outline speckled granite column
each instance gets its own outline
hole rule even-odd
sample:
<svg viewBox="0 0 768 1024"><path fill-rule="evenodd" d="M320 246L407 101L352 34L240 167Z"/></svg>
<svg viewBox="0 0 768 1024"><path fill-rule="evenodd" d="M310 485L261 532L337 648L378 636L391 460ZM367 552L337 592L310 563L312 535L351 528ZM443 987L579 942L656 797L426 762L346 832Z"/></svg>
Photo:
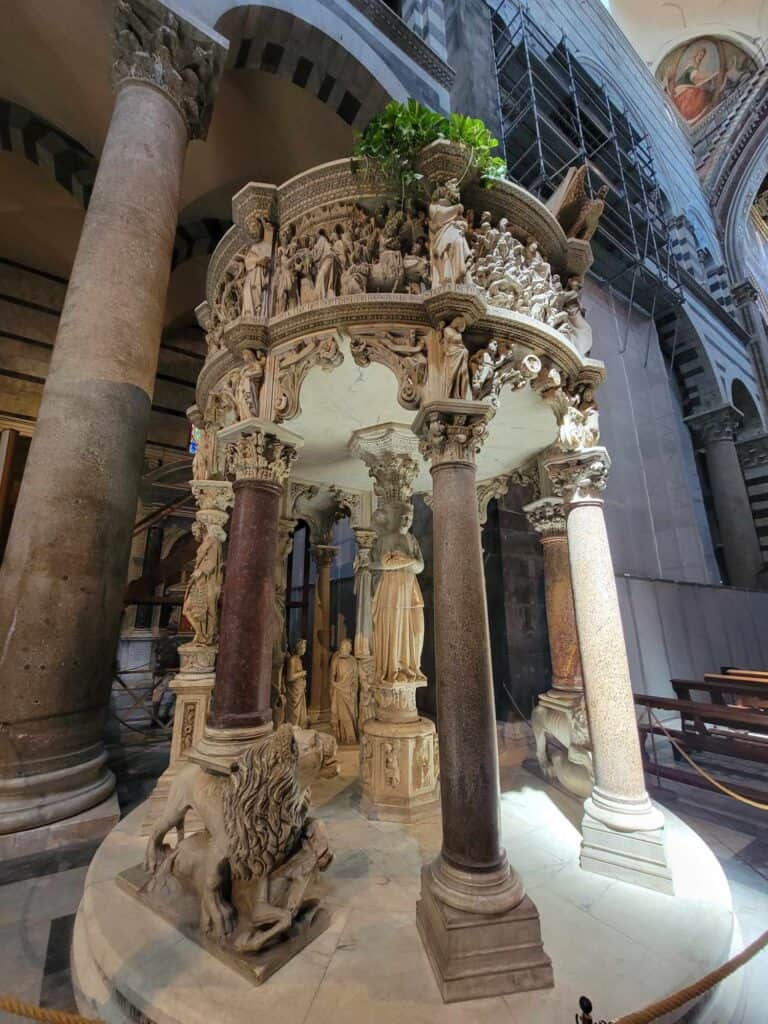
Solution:
<svg viewBox="0 0 768 1024"><path fill-rule="evenodd" d="M601 494L605 487L610 460L605 448L592 448L547 461L546 467L556 493L565 500L572 586L594 763L595 785L585 805L581 862L583 868L663 891L671 891L671 880L663 848L663 813L652 805L646 791L631 682L612 561L605 524Z"/></svg>
<svg viewBox="0 0 768 1024"><path fill-rule="evenodd" d="M423 454L431 463L433 488L435 639L443 844L439 857L422 872L421 898L417 906L417 923L444 999L450 1001L551 986L552 966L542 947L538 914L500 844L498 759L486 597L476 487L475 456L484 439L493 409L481 403L446 399L423 406L413 425Z"/></svg>
<svg viewBox="0 0 768 1024"><path fill-rule="evenodd" d="M312 661L310 685L310 705L308 709L309 719L312 724L330 722L330 716L330 569L339 548L323 544L313 544L312 550L317 572L314 595Z"/></svg>
<svg viewBox="0 0 768 1024"><path fill-rule="evenodd" d="M282 490L301 441L297 436L270 423L252 420L219 431L219 442L225 447L227 471L233 478L234 501L229 530L229 542L223 588L216 677L204 734L189 758L214 769L226 769L248 743L273 731L271 703L272 666L275 625L274 593Z"/></svg>
<svg viewBox="0 0 768 1024"><path fill-rule="evenodd" d="M224 51L219 45L162 7L133 0L117 5L113 72L117 96L72 272L0 580L0 834L65 819L105 801L114 787L102 745L141 468L159 348L187 138L204 136Z"/></svg>
<svg viewBox="0 0 768 1024"><path fill-rule="evenodd" d="M697 442L704 448L721 543L728 574L728 582L733 586L756 588L759 573L763 570L763 562L748 495L735 444L735 440L742 421L741 415L732 405L689 416L686 421Z"/></svg>

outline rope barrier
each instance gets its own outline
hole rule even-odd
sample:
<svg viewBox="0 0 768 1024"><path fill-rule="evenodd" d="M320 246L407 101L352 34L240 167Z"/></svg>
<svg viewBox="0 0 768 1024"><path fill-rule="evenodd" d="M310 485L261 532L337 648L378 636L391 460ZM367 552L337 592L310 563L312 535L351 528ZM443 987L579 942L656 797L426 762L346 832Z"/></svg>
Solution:
<svg viewBox="0 0 768 1024"><path fill-rule="evenodd" d="M105 1024L99 1019L87 1018L67 1012L50 1009L45 1009L35 1005L24 1002L14 997L0 995L0 1009L14 1015L51 1024Z"/></svg>
<svg viewBox="0 0 768 1024"><path fill-rule="evenodd" d="M736 800L760 810L768 811L768 804L752 800L730 789L719 782L704 769L697 765L684 749L668 731L652 710L648 708L649 719L652 719L669 741L692 767L714 787Z"/></svg>
<svg viewBox="0 0 768 1024"><path fill-rule="evenodd" d="M702 995L715 985L736 971L768 945L768 931L766 931L740 953L719 967L683 989L638 1011L622 1016L614 1021L613 1024L649 1024L668 1013L680 1008L693 999Z"/></svg>

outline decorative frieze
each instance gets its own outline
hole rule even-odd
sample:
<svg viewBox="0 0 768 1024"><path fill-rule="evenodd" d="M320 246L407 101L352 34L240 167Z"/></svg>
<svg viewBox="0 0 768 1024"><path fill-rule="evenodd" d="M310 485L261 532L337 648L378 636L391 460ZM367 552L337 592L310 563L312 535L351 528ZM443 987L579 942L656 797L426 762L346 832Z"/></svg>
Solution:
<svg viewBox="0 0 768 1024"><path fill-rule="evenodd" d="M206 137L214 100L226 53L227 43L221 36L214 39L194 27L157 0L116 0L114 29L113 82L116 89L127 81L144 82L162 91L178 109L186 124L191 139L202 139Z"/></svg>

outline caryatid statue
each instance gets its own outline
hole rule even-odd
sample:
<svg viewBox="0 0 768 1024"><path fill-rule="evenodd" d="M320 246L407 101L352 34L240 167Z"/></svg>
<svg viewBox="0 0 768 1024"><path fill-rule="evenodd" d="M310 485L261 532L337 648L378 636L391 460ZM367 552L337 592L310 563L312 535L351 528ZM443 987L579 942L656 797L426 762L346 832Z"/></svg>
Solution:
<svg viewBox="0 0 768 1024"><path fill-rule="evenodd" d="M341 745L355 745L358 740L357 724L358 710L358 684L359 676L357 660L352 653L352 642L345 638L340 645L340 649L332 655L330 667L331 703L331 723L337 742Z"/></svg>
<svg viewBox="0 0 768 1024"><path fill-rule="evenodd" d="M287 660L284 685L285 695L285 722L303 728L307 727L306 681L307 673L303 666L302 659L306 652L306 640L300 639Z"/></svg>
<svg viewBox="0 0 768 1024"><path fill-rule="evenodd" d="M216 642L218 631L218 605L223 579L223 545L226 539L226 534L223 528L217 524L196 522L192 526L192 532L199 545L197 551L195 566L187 585L182 613L192 627L194 634L193 644L212 647Z"/></svg>
<svg viewBox="0 0 768 1024"><path fill-rule="evenodd" d="M424 604L417 578L425 566L418 542L410 531L414 512L410 502L390 502L375 511L374 520L380 532L372 550L371 568L382 573L373 601L374 648L377 684L391 685L406 682L422 682L426 679L420 667L424 638Z"/></svg>

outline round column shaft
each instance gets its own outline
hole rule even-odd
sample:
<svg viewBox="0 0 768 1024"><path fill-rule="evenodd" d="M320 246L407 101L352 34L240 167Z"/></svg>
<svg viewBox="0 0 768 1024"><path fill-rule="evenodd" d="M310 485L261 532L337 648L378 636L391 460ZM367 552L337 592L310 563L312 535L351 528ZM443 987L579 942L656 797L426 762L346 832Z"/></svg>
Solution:
<svg viewBox="0 0 768 1024"><path fill-rule="evenodd" d="M115 785L105 768L102 744L141 467L158 356L186 144L193 127L181 114L179 100L164 91L164 78L170 56L140 55L154 70L135 81L130 32L120 31L116 67L119 90L73 267L14 520L0 576L0 719L5 723L0 744L0 832L15 831L67 817L103 801ZM197 66L211 59L211 42L198 34ZM175 18L172 28L183 47L187 24Z"/></svg>
<svg viewBox="0 0 768 1024"><path fill-rule="evenodd" d="M748 494L734 441L743 419L738 411L730 405L690 417L687 421L695 437L704 448L715 510L729 582L733 586L755 588L763 563Z"/></svg>
<svg viewBox="0 0 768 1024"><path fill-rule="evenodd" d="M190 758L216 770L226 770L247 743L272 731L271 689L276 622L274 596L282 490L301 439L271 424L256 419L221 430L218 440L225 445L227 472L236 479L233 485L234 501L229 530L229 542L223 588L216 677L204 734Z"/></svg>
<svg viewBox="0 0 768 1024"><path fill-rule="evenodd" d="M600 494L605 486L610 460L604 448L591 448L549 461L546 466L556 491L563 496L567 512L567 530L573 594L596 783L586 803L583 825L582 866L594 871L671 892L661 833L664 823L663 813L652 805L646 790L633 695L613 568ZM647 833L656 833L644 840L632 837Z"/></svg>
<svg viewBox="0 0 768 1024"><path fill-rule="evenodd" d="M330 681L329 677L330 657L331 597L331 567L338 549L329 545L316 545L312 546L317 570L314 597L313 626L312 668L310 684L310 696L309 719L313 723L330 721Z"/></svg>

